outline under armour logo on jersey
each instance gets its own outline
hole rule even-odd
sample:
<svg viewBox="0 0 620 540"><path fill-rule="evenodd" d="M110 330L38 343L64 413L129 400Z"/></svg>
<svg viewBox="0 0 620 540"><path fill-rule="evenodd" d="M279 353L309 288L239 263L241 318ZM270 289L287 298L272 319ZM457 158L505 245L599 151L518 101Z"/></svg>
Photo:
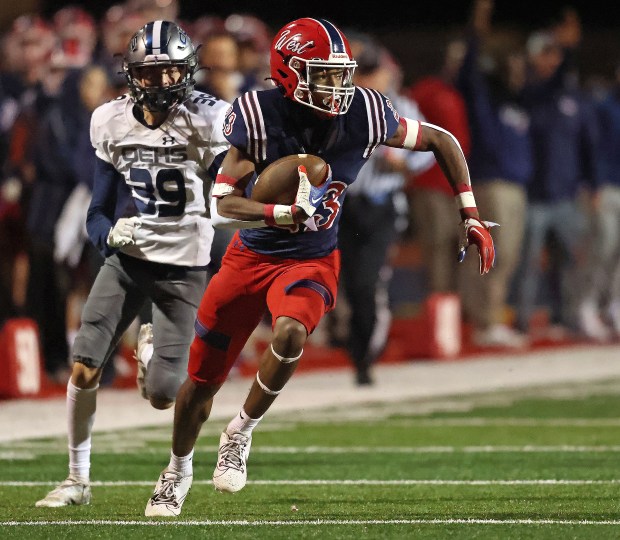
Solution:
<svg viewBox="0 0 620 540"><path fill-rule="evenodd" d="M168 145L168 144L172 145L176 143L176 141L174 137L172 136L165 136L163 137L162 138L162 142L164 145Z"/></svg>

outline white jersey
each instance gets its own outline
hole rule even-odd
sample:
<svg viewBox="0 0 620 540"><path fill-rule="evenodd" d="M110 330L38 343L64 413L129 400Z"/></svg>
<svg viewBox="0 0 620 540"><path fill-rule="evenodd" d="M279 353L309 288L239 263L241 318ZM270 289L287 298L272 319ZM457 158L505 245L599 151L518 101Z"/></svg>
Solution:
<svg viewBox="0 0 620 540"><path fill-rule="evenodd" d="M132 193L135 210L132 214L140 218L141 226L134 231L135 244L125 246L120 249L125 254L155 262L186 266L206 266L209 262L213 231L205 202L205 195L209 192L211 180L207 173L215 157L230 147L222 132L225 114L230 104L200 92L193 92L185 102L171 110L166 121L156 129L149 129L135 118L132 111L134 103L127 94L96 108L92 116L90 130L91 142L99 158L111 164L124 178Z"/></svg>

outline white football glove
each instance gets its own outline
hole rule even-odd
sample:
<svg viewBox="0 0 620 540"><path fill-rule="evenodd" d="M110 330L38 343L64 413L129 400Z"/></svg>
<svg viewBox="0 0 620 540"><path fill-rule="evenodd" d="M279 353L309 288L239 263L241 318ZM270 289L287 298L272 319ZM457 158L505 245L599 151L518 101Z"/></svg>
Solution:
<svg viewBox="0 0 620 540"><path fill-rule="evenodd" d="M314 214L321 202L332 180L331 166L329 169L328 175L325 181L318 187L313 186L308 179L306 168L302 165L298 166L299 182L299 186L294 205L303 210L309 218Z"/></svg>
<svg viewBox="0 0 620 540"><path fill-rule="evenodd" d="M118 248L130 244L134 244L135 242L133 238L134 232L136 228L140 227L141 223L140 219L136 216L129 218L120 218L110 230L107 239L108 245L113 248Z"/></svg>

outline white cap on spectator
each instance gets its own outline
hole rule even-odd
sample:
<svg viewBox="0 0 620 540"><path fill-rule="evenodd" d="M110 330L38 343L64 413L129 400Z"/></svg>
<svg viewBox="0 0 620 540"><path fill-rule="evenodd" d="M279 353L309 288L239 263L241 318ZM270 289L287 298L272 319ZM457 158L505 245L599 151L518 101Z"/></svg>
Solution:
<svg viewBox="0 0 620 540"><path fill-rule="evenodd" d="M558 44L552 32L548 31L537 31L530 35L526 43L526 48L528 55L533 56L537 55L543 52L547 49L557 47Z"/></svg>

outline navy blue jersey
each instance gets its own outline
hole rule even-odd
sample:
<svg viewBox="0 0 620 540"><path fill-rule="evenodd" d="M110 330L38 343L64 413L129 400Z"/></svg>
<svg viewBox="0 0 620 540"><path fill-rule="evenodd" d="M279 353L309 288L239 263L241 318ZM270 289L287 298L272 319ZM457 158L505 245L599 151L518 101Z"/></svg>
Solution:
<svg viewBox="0 0 620 540"><path fill-rule="evenodd" d="M247 92L235 100L226 117L223 133L231 144L247 155L255 164L256 171L259 175L269 164L284 156L303 153L318 155L332 167L333 180L314 216L314 228L305 224L240 230L240 235L244 244L258 253L291 258L306 259L326 256L336 248L340 212L347 188L356 178L361 168L376 147L394 135L399 123L399 118L389 99L377 91L358 87L347 114L327 118L317 115L316 111L285 98L278 89ZM247 191L248 197L253 186L252 182Z"/></svg>

